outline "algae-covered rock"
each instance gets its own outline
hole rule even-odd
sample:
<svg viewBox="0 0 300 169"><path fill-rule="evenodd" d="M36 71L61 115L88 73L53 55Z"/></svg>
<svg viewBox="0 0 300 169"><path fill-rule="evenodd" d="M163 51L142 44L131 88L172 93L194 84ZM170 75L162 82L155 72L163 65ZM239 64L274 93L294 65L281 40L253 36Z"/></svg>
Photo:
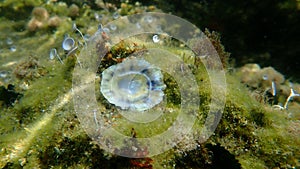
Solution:
<svg viewBox="0 0 300 169"><path fill-rule="evenodd" d="M47 72L45 68L40 65L37 59L38 58L33 57L29 57L29 58L22 62L18 64L13 72L18 79L23 79L29 81L33 80L36 78L38 78L45 75Z"/></svg>
<svg viewBox="0 0 300 169"><path fill-rule="evenodd" d="M239 70L242 82L246 84L251 87L256 88L261 88L259 87L266 88L272 85L270 84L273 82L274 82L278 85L282 84L285 80L284 76L273 68L271 67L260 68L260 66L256 64L248 64L240 68L240 70Z"/></svg>
<svg viewBox="0 0 300 169"><path fill-rule="evenodd" d="M223 112L209 112L210 108L219 107L218 103L210 105L211 100L219 100L222 96L212 97L211 79L206 70L214 66L215 62L209 62L206 68L203 63L207 56L198 56L203 50L199 44L192 40L193 51L174 38L163 38L167 35L157 35L161 43L155 43L152 35L120 39L120 43L112 46L111 41L120 37L110 37L107 30L114 31L111 27L98 26L117 20L120 16L151 11L160 11L154 6L144 6L138 2L134 4L123 2L119 7L115 4L97 0L93 2L70 1L60 2L50 1L46 5L39 1L17 2L13 8L12 0L1 3L1 14L5 12L4 8L18 10L22 14L26 13L25 21L16 20L11 23L12 14L0 15L0 31L11 36L18 50L10 51L11 44L0 43L2 50L0 62L0 70L12 75L0 77L0 111L0 168L163 168L292 168L300 165L299 101L297 95L289 100L288 108L284 108L284 104L290 94L291 88L296 92L300 92L299 83L289 83L283 75L271 67L262 68L257 64L248 64L241 68L231 68L229 56L221 42L221 36L215 32L205 31L220 57L220 61L223 65L217 67L217 71L225 67L227 92ZM120 64L129 57L138 57L149 54L152 48L173 52L175 57L169 63L159 74L165 84L164 97L154 106L156 113L161 113L157 120L148 124L132 123L118 112L118 105L112 104L99 92L102 78L101 73L110 67ZM97 143L102 133L97 130L91 138L83 130L82 125L93 127L100 116L105 125L115 129L128 138L121 149L111 147L115 153L124 152L142 157L151 151L141 145L136 145L133 138L142 138L162 133L174 123L179 127L174 133L178 132L187 127L180 121L176 121L182 101L191 106L195 98L188 100L182 99L183 96L195 96L199 96L199 105L191 108L190 114L194 115L196 119L189 134L183 135L181 142L157 143L172 145L172 149L150 157L133 159L119 156L105 151ZM95 46L99 55L105 54L91 81L86 80L86 84L94 84L95 99L100 106L99 116L92 111L92 120L83 125L78 116L82 112L74 112L73 97L85 99L85 95L79 95L76 86L72 86L72 79L74 68L89 68L85 59L78 56L86 47L92 34L98 34L99 41ZM65 37L71 38L76 42L68 52L61 47ZM187 75L192 72L194 86L189 86L188 79L182 82L172 76ZM213 121L221 120L217 126L203 127L205 120L210 114ZM215 131L209 139L200 133L215 127ZM214 80L217 94L223 94L223 87ZM49 51L55 47L57 56L49 60ZM158 51L157 57L165 58L171 55ZM116 32L124 29L127 25L116 25ZM155 86L156 82L152 80L144 85ZM89 79L89 75L83 74L79 80ZM166 29L173 31L178 30L178 25ZM23 31L12 28L23 25ZM6 36L0 34L0 40L7 40ZM163 70L171 70L178 73L171 74ZM83 86L80 92L88 92ZM108 147L113 143L105 140ZM183 62L177 65L176 58ZM273 102L258 100L273 99ZM127 80L128 85L132 87L131 81ZM89 102L81 107L90 106ZM131 70L133 66L125 68Z"/></svg>
<svg viewBox="0 0 300 169"><path fill-rule="evenodd" d="M240 70L236 73L241 79L241 82L245 84L252 90L254 95L258 101L265 102L270 102L276 106L277 108L279 104L283 108L288 108L282 106L287 106L288 102L290 101L289 96L291 96L291 90L296 93L296 95L292 100L299 102L299 96L296 96L299 92L298 84L292 85L294 84L287 80L286 81L283 75L271 67L260 68L260 66L256 64L248 64L238 69Z"/></svg>

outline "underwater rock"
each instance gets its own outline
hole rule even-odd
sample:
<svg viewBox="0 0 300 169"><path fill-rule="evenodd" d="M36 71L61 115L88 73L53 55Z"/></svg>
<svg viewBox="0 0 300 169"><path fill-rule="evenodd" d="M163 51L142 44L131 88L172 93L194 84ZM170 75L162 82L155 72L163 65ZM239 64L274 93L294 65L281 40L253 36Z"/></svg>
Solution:
<svg viewBox="0 0 300 169"><path fill-rule="evenodd" d="M49 19L47 22L48 26L51 27L57 27L61 24L62 20L59 16L53 16L50 18Z"/></svg>
<svg viewBox="0 0 300 169"><path fill-rule="evenodd" d="M49 18L49 14L47 10L45 8L41 7L35 7L32 12L33 17L39 21L45 21Z"/></svg>
<svg viewBox="0 0 300 169"><path fill-rule="evenodd" d="M282 84L285 80L284 76L273 68L272 67L268 67L262 68L257 64L246 64L246 65L241 68L240 68L239 72L241 79L242 82L253 88L257 88L261 87L266 88L271 86L272 82L275 82L277 86L278 85Z"/></svg>
<svg viewBox="0 0 300 169"><path fill-rule="evenodd" d="M79 16L79 8L76 4L72 4L69 8L68 10L69 10L68 12L68 16L72 17L70 18L74 18L78 16Z"/></svg>
<svg viewBox="0 0 300 169"><path fill-rule="evenodd" d="M46 9L42 7L35 7L32 12L32 16L28 23L27 24L27 30L31 32L34 32L40 29L46 28L50 27L55 28L61 25L63 19L57 15L51 16L50 18L50 15Z"/></svg>
<svg viewBox="0 0 300 169"><path fill-rule="evenodd" d="M49 18L49 14L47 10L45 8L41 7L35 7L32 11L32 18L30 20L27 25L27 29L32 32L44 27L46 23Z"/></svg>
<svg viewBox="0 0 300 169"><path fill-rule="evenodd" d="M261 78L266 77L266 78L262 80L266 81L269 84L273 81L278 84L282 84L285 80L284 76L273 68L274 67L266 67L262 69L261 68L260 74Z"/></svg>
<svg viewBox="0 0 300 169"><path fill-rule="evenodd" d="M44 26L43 22L36 20L38 19L33 18L28 22L27 27L27 29L32 32L33 32L43 27Z"/></svg>
<svg viewBox="0 0 300 169"><path fill-rule="evenodd" d="M100 90L103 95L109 102L124 109L128 109L141 111L149 109L160 103L163 99L164 94L163 91L166 87L162 80L163 76L161 72L158 68L152 66L146 61L142 59L132 58L128 58L121 63L111 66L102 72L102 78Z"/></svg>
<svg viewBox="0 0 300 169"><path fill-rule="evenodd" d="M285 80L284 76L272 67L268 67L262 68L257 64L247 64L238 70L237 74L241 80L241 82L245 84L253 91L252 95L260 102L267 102L272 105L278 108L283 109L287 109L287 103L292 100L299 103L300 101L300 97L297 96L300 90L299 84L292 84L289 80Z"/></svg>
<svg viewBox="0 0 300 169"><path fill-rule="evenodd" d="M38 78L46 74L47 73L46 69L39 64L37 58L31 57L29 59L25 61L18 64L13 73L14 73L17 78L27 80L33 80L34 78Z"/></svg>

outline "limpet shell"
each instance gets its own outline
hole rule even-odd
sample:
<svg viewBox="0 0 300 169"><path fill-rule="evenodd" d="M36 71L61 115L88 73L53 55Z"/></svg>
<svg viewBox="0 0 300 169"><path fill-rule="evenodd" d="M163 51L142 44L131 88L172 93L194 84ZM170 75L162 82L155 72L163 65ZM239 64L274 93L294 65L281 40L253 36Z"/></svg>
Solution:
<svg viewBox="0 0 300 169"><path fill-rule="evenodd" d="M110 103L115 105L123 109L128 109L132 110L143 111L151 108L160 103L163 99L164 94L163 90L167 87L163 82L163 76L159 68L152 65L143 59L135 58L136 57L131 57L126 59L121 63L116 64L109 67L102 72L102 78L100 88L100 90L103 95Z"/></svg>

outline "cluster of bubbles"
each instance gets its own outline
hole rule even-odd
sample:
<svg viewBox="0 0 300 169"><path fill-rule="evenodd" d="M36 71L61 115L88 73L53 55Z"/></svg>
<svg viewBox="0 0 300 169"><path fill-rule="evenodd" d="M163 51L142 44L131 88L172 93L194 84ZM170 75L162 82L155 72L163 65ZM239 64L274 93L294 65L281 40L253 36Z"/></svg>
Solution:
<svg viewBox="0 0 300 169"><path fill-rule="evenodd" d="M96 21L101 22L102 22L104 17L106 16L102 15L104 14L94 13L94 17ZM113 13L111 17L112 17L113 20L115 20L121 17L121 16L117 11Z"/></svg>
<svg viewBox="0 0 300 169"><path fill-rule="evenodd" d="M16 52L17 48L15 44L14 46L14 42L11 37L8 37L6 40L6 44L8 45L11 52Z"/></svg>
<svg viewBox="0 0 300 169"><path fill-rule="evenodd" d="M83 36L83 35L79 29L77 27L75 23L73 23L72 27L73 31L75 31L79 33L81 38L83 39L83 45L79 40L77 41L72 37L67 34L65 36L63 41L62 42L61 46L65 53L67 53L67 57L71 55L75 55L76 57L76 52L79 47L79 45L81 46L85 46L86 44L87 36ZM51 50L50 48L49 59L52 60L56 58L60 61L60 63L64 64L63 60L62 59L59 55L56 48L52 48Z"/></svg>
<svg viewBox="0 0 300 169"><path fill-rule="evenodd" d="M14 41L12 37L7 37L5 40L1 41L0 42L0 47L1 45L0 52L1 53L3 52L1 51L5 48L5 49L9 49L10 52L16 52L17 50L17 46L16 46ZM2 84L1 82L9 83L10 79L11 80L10 76L11 72L6 70L0 70L0 84ZM5 47L3 47L4 45ZM6 65L8 65L7 63Z"/></svg>
<svg viewBox="0 0 300 169"><path fill-rule="evenodd" d="M86 40L87 42L90 36L88 35L83 35L82 33L77 27L75 23L73 23L72 28L72 30L78 33L83 40L83 44L78 40L68 35L65 35L64 39L61 46L62 48L67 54L66 56L75 55L77 54L75 53L80 47L81 46L86 46ZM103 28L102 24L99 24L97 33L98 32L103 32L107 33L115 31L118 29L117 25L111 23L104 27ZM49 59L52 60L57 59L61 62L60 63L64 64L63 60L60 56L58 50L55 48L51 48L49 54ZM94 18L100 23L102 22L104 17L106 17L102 14L94 13ZM122 16L117 11L111 14L112 19L115 20L119 19ZM16 49L12 45L11 50L11 51L15 51Z"/></svg>

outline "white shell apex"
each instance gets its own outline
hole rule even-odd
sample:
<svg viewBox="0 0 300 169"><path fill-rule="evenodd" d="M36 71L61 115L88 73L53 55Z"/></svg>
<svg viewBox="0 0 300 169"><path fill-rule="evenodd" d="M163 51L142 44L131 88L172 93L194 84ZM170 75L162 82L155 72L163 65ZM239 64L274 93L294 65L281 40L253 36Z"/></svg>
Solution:
<svg viewBox="0 0 300 169"><path fill-rule="evenodd" d="M121 63L111 66L102 72L102 79L100 87L101 92L103 95L109 102L118 106L122 109L128 109L132 110L143 111L151 108L160 103L163 99L164 94L163 91L167 86L163 83L163 76L159 68L152 66L145 60L132 57L133 58L128 58Z"/></svg>

